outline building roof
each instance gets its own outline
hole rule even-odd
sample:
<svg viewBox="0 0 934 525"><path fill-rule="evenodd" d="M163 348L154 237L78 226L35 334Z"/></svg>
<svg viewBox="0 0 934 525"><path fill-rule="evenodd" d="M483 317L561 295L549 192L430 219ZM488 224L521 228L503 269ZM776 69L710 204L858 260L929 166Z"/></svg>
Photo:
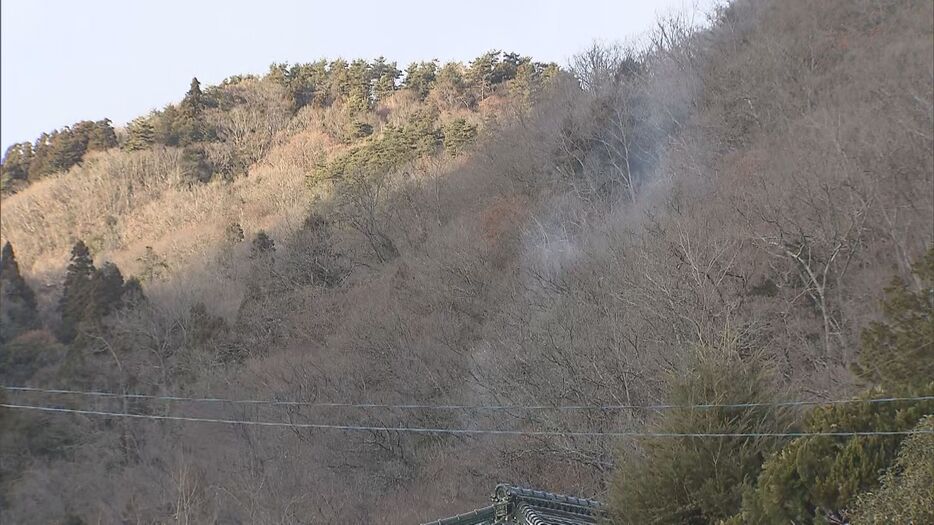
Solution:
<svg viewBox="0 0 934 525"><path fill-rule="evenodd" d="M491 495L492 505L474 510L470 512L431 522L424 525L498 525L502 524L533 525L594 525L604 513L602 504L594 500L541 491L504 484L499 484Z"/></svg>

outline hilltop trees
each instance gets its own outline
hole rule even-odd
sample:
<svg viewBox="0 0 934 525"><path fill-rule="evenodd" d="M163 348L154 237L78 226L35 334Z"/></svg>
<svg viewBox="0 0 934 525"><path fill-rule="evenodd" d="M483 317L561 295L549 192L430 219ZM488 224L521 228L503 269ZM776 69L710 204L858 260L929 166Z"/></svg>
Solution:
<svg viewBox="0 0 934 525"><path fill-rule="evenodd" d="M131 121L127 128L127 138L123 146L128 151L135 151L148 149L156 142L156 132L152 122L152 118L147 116L141 116Z"/></svg>
<svg viewBox="0 0 934 525"><path fill-rule="evenodd" d="M179 111L174 123L175 128L179 138L178 143L182 146L187 146L200 141L205 138L206 128L203 116L205 102L198 78L193 78L189 89L179 107Z"/></svg>
<svg viewBox="0 0 934 525"><path fill-rule="evenodd" d="M87 152L106 150L117 146L117 139L109 118L98 121L82 121L48 133L44 133L32 144L24 142L10 146L4 155L0 170L4 180L33 182L54 172L64 171L81 162Z"/></svg>
<svg viewBox="0 0 934 525"><path fill-rule="evenodd" d="M3 188L7 188L9 185L24 182L28 179L29 171L29 166L33 157L32 143L27 142L10 145L6 151L0 164L0 181L2 181Z"/></svg>
<svg viewBox="0 0 934 525"><path fill-rule="evenodd" d="M372 61L335 59L301 64L273 63L264 79L251 76L232 77L220 85L204 89L197 77L193 78L181 102L137 118L128 124L122 148L127 151L145 150L157 145L183 148L184 182L191 184L205 182L218 174L228 178L241 174L266 153L276 134L286 123L289 111L294 114L304 107L323 108L339 105L344 123L338 126L342 141L349 143L368 137L378 129L371 111L401 89L411 92L417 98L441 109L472 108L478 101L498 92L517 96L527 108L531 99L557 70L557 65L533 62L527 57L495 50L481 55L467 66L453 62L441 67L437 61L414 62L401 71L395 63L380 57ZM25 142L11 145L5 153L0 168L4 192L12 192L49 174L64 171L81 162L88 152L107 150L118 146L117 136L108 119L85 121L43 134L31 143ZM279 104L287 109L280 118ZM258 97L248 93L252 90L263 94Z"/></svg>

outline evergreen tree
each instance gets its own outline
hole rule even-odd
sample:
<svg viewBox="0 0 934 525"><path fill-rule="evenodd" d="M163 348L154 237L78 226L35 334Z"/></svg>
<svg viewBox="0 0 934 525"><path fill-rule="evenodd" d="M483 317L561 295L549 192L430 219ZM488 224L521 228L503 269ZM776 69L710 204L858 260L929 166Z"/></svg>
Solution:
<svg viewBox="0 0 934 525"><path fill-rule="evenodd" d="M877 486L879 473L891 465L904 435L854 436L845 438L826 436L807 436L795 440L766 462L755 489L745 494L742 515L736 518L742 522L767 523L820 523L834 519L841 520L845 509L852 505L858 495ZM886 291L886 299L883 304L884 320L870 324L862 334L863 345L855 369L859 376L876 384L862 396L867 399L897 396L934 396L934 326L934 247L914 268L923 285L918 292L910 292L902 281L896 280ZM864 431L908 431L922 418L934 412L934 401L913 402L855 403L817 408L810 413L804 427L805 432Z"/></svg>
<svg viewBox="0 0 934 525"><path fill-rule="evenodd" d="M467 77L472 85L478 92L479 99L483 99L491 93L496 77L496 69L499 59L500 51L494 50L483 54L472 61L469 66L467 73Z"/></svg>
<svg viewBox="0 0 934 525"><path fill-rule="evenodd" d="M477 127L467 122L462 118L458 118L449 122L443 126L443 139L445 149L451 157L455 157L462 153L469 144L473 142L477 135Z"/></svg>
<svg viewBox="0 0 934 525"><path fill-rule="evenodd" d="M743 490L750 487L760 470L764 456L781 446L777 438L733 438L701 439L685 438L647 439L639 449L624 448L616 468L617 472L610 497L614 523L711 524L730 517L740 509ZM785 431L790 421L786 413L769 408L756 407L746 408L727 407L698 410L689 406L701 403L766 403L774 401L775 393L769 386L768 376L762 365L762 356L745 356L735 346L737 342L727 342L723 349L703 348L698 351L696 363L690 371L676 380L670 399L671 404L689 407L666 410L652 430L667 433L762 433Z"/></svg>
<svg viewBox="0 0 934 525"><path fill-rule="evenodd" d="M123 147L129 151L133 151L149 149L155 142L156 133L150 117L142 116L136 118L129 124L127 129L128 133L127 139Z"/></svg>
<svg viewBox="0 0 934 525"><path fill-rule="evenodd" d="M129 307L135 306L143 303L146 299L140 280L135 277L130 277L125 282L121 296L123 304Z"/></svg>
<svg viewBox="0 0 934 525"><path fill-rule="evenodd" d="M328 89L331 101L341 100L350 93L352 85L348 70L349 68L348 64L345 60L338 58L330 63L328 67Z"/></svg>
<svg viewBox="0 0 934 525"><path fill-rule="evenodd" d="M29 166L33 156L32 144L28 142L24 142L11 145L5 152L0 168L0 173L4 178L8 178L12 180L27 180L29 172Z"/></svg>
<svg viewBox="0 0 934 525"><path fill-rule="evenodd" d="M182 152L181 163L183 179L190 186L196 183L201 183L208 182L213 175L212 167L207 158L207 154L203 145L197 144L185 146Z"/></svg>
<svg viewBox="0 0 934 525"><path fill-rule="evenodd" d="M419 98L423 100L428 94L436 78L438 66L436 61L426 62L413 63L408 66L406 70L406 74L403 83L403 87L411 90L416 93Z"/></svg>
<svg viewBox="0 0 934 525"><path fill-rule="evenodd" d="M205 124L203 116L205 102L198 78L193 78L189 89L180 105L177 117L173 126L177 132L179 140L179 144L183 146L192 144L200 141L204 139L205 131Z"/></svg>
<svg viewBox="0 0 934 525"><path fill-rule="evenodd" d="M272 255L275 251L275 244L273 239L269 237L265 231L260 230L252 242L251 251L251 258L255 259L263 257L268 255Z"/></svg>
<svg viewBox="0 0 934 525"><path fill-rule="evenodd" d="M13 339L22 332L38 328L40 325L35 295L21 274L11 244L7 241L0 252L0 344Z"/></svg>
<svg viewBox="0 0 934 525"><path fill-rule="evenodd" d="M215 316L210 313L204 303L198 302L191 307L189 313L189 330L185 333L188 337L188 344L197 347L205 347L211 343L213 339L226 329L226 324L223 318L219 316Z"/></svg>
<svg viewBox="0 0 934 525"><path fill-rule="evenodd" d="M927 416L915 429L918 433L907 438L900 447L896 461L886 472L882 478L880 489L860 495L854 509L848 513L853 524L886 524L893 523L916 524L934 524L934 416Z"/></svg>
<svg viewBox="0 0 934 525"><path fill-rule="evenodd" d="M448 107L461 106L469 107L473 102L468 95L468 86L466 81L462 64L455 62L449 62L442 67L438 73L433 91L441 102Z"/></svg>
<svg viewBox="0 0 934 525"><path fill-rule="evenodd" d="M374 102L378 102L384 100L393 94L396 89L396 83L402 72L398 68L396 62L387 62L383 57L379 57L371 66L372 76L374 80L372 90L371 97Z"/></svg>
<svg viewBox="0 0 934 525"><path fill-rule="evenodd" d="M168 105L160 112L154 112L149 119L154 129L154 142L170 146L178 146L182 140L181 133L179 127L181 116L180 112L177 106L173 105Z"/></svg>
<svg viewBox="0 0 934 525"><path fill-rule="evenodd" d="M63 293L59 306L62 320L59 336L62 341L68 343L74 340L89 308L93 308L95 303L95 275L97 271L94 265L88 248L83 241L79 240L72 249L71 261L66 271Z"/></svg>
<svg viewBox="0 0 934 525"><path fill-rule="evenodd" d="M123 276L118 267L113 262L105 262L95 273L94 279L95 305L98 311L94 313L95 319L99 319L118 309L122 306L122 302L125 284Z"/></svg>
<svg viewBox="0 0 934 525"><path fill-rule="evenodd" d="M33 154L29 166L28 179L30 183L40 180L43 177L54 172L52 153L53 148L52 144L57 132L53 131L51 134L42 132L35 142L32 149Z"/></svg>
<svg viewBox="0 0 934 525"><path fill-rule="evenodd" d="M886 320L872 323L862 333L862 347L854 371L861 378L873 384L881 385L886 391L895 392L910 390L926 386L934 377L934 246L913 268L921 287L918 291L912 292L903 280L895 278L885 290L886 298L882 305Z"/></svg>
<svg viewBox="0 0 934 525"><path fill-rule="evenodd" d="M105 119L94 122L89 131L87 143L87 151L103 151L117 146L118 144L115 132L109 119Z"/></svg>
<svg viewBox="0 0 934 525"><path fill-rule="evenodd" d="M140 279L143 282L150 282L160 277L168 268L167 264L155 251L152 246L146 246L144 255L136 259L142 264L142 271Z"/></svg>

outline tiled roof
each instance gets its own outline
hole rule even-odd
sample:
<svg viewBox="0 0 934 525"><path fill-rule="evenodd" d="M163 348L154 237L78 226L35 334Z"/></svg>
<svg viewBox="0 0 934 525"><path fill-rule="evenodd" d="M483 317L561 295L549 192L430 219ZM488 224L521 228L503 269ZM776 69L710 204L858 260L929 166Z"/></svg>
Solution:
<svg viewBox="0 0 934 525"><path fill-rule="evenodd" d="M493 504L470 512L431 522L424 525L493 525L506 524L529 525L593 525L603 514L602 504L594 500L541 491L504 484L499 484L491 497Z"/></svg>

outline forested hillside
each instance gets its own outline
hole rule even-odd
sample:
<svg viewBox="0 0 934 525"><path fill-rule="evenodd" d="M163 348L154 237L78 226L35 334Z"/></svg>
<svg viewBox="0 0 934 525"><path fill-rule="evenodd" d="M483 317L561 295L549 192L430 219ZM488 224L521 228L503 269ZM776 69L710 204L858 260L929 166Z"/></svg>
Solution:
<svg viewBox="0 0 934 525"><path fill-rule="evenodd" d="M930 451L934 349L934 4L923 0L737 0L714 11L704 25L667 17L634 45L593 45L563 67L496 50L465 63L419 62L404 68L385 59L274 64L264 76L234 76L213 87L193 81L180 101L114 129L110 121L81 122L7 149L2 166L0 384L11 386L198 398L214 401L0 390L3 403L160 416L288 423L278 427L0 410L0 513L9 523L414 523L478 507L499 480L603 500L617 523L874 523L932 518ZM530 434L411 433L384 428L527 430ZM744 436L635 438L614 433L740 433ZM787 436L839 432L907 432L885 436ZM770 405L851 398L864 401L839 405ZM624 407L744 404L707 410ZM308 425L384 427L350 432ZM290 401L230 404L216 399Z"/></svg>

